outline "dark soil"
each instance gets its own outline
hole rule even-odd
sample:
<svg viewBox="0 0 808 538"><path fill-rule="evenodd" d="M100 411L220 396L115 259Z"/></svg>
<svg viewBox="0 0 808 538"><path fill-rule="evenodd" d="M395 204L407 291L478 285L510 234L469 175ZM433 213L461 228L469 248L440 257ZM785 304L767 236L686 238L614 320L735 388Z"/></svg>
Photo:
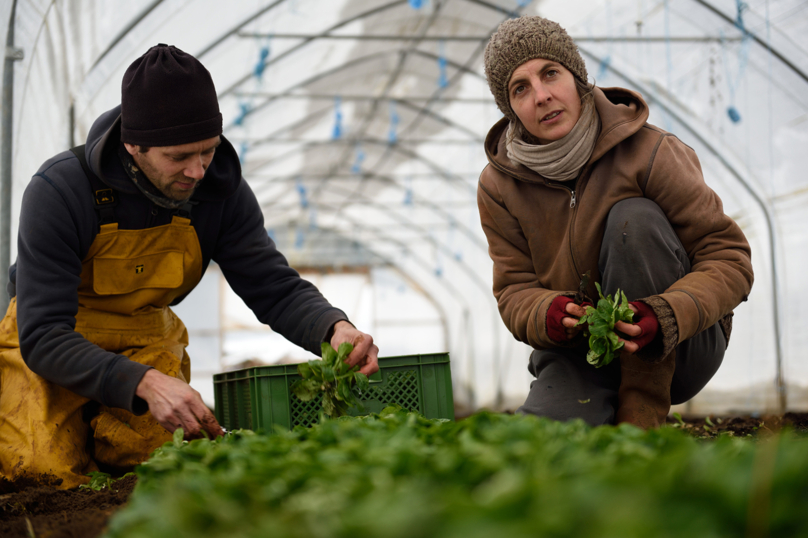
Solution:
<svg viewBox="0 0 808 538"><path fill-rule="evenodd" d="M799 435L808 435L808 413L797 413L789 412L782 416L776 415L763 415L759 417L745 416L737 416L731 417L714 415L706 417L682 417L682 422L670 415L667 419L667 424L679 427L698 437L716 437L720 435L729 435L737 437L754 437L771 435L787 427Z"/></svg>
<svg viewBox="0 0 808 538"><path fill-rule="evenodd" d="M128 476L112 484L111 489L105 488L99 491L93 491L89 489L63 490L48 486L29 487L17 492L0 495L0 536L7 538L29 538L33 536L40 538L94 538L99 536L105 531L108 519L117 510L124 506L136 483L136 476Z"/></svg>

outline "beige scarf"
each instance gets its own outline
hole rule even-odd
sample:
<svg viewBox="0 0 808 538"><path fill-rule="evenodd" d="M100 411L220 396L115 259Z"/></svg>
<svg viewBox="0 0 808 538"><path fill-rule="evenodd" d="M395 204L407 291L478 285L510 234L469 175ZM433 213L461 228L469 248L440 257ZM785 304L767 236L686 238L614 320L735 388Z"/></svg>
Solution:
<svg viewBox="0 0 808 538"><path fill-rule="evenodd" d="M592 154L600 128L600 120L591 98L585 100L581 115L573 129L561 139L542 145L529 144L524 141L524 128L520 122L510 122L506 136L507 155L513 162L524 165L547 179L557 181L567 181L575 179Z"/></svg>

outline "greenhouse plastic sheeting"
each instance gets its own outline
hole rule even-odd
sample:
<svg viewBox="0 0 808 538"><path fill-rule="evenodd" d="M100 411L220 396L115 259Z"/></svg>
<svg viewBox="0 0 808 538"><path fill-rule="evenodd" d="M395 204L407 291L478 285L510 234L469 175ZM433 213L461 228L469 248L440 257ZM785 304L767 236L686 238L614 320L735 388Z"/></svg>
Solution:
<svg viewBox="0 0 808 538"><path fill-rule="evenodd" d="M14 44L25 56L14 64L12 224L15 238L21 195L32 173L50 156L82 141L95 116L119 103L121 77L128 64L155 43L171 43L199 58L213 74L225 120L225 134L240 152L245 176L263 206L267 230L296 266L389 269L434 305L445 331L445 349L434 349L424 340L422 352L450 351L456 400L463 405L513 407L525 396L531 379L525 368L530 350L506 332L492 295L492 268L475 203L476 180L486 162L481 143L490 126L500 118L484 78L481 55L488 37L503 20L521 14L539 14L560 22L578 43L591 78L600 86L624 86L641 92L651 106L651 122L673 133L698 152L707 182L723 198L726 212L738 221L751 243L756 281L748 301L737 307L731 343L721 369L690 410L776 410L784 401L790 409L808 408L808 314L801 306L808 297L804 268L808 259L808 161L808 5L805 1L778 0L392 0L131 0L127 2L16 0ZM4 0L0 9L0 38L4 38L14 1Z"/></svg>

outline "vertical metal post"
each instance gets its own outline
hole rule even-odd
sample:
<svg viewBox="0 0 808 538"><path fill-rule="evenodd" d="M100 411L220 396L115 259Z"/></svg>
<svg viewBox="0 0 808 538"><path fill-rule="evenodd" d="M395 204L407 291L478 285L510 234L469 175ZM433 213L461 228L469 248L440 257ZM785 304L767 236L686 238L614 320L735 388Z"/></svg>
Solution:
<svg viewBox="0 0 808 538"><path fill-rule="evenodd" d="M12 5L4 54L4 64L2 88L2 117L0 121L0 140L2 144L0 151L0 316L4 313L8 306L9 298L6 290L7 272L10 262L11 230L11 193L12 171L13 125L13 108L14 62L23 58L23 50L14 48L14 34L16 7L17 2L14 0Z"/></svg>

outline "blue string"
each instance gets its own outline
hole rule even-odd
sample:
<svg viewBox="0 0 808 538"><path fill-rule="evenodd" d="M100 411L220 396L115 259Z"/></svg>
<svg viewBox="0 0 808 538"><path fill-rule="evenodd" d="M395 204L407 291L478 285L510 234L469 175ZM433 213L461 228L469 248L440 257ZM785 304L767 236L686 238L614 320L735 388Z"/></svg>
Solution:
<svg viewBox="0 0 808 538"><path fill-rule="evenodd" d="M414 9L419 10L424 6L425 2L425 0L409 0L409 6Z"/></svg>
<svg viewBox="0 0 808 538"><path fill-rule="evenodd" d="M731 76L729 62L726 52L726 45L723 32L720 32L723 58L723 62L725 66L727 83L728 85L730 106L727 109L727 114L731 121L736 124L740 122L742 118L740 113L735 106L735 97L736 91L744 75L748 60L751 41L749 33L744 30L744 34L738 55L738 72L736 77ZM743 26L743 22L741 13L739 10L738 20L736 20L736 26L740 24L741 29Z"/></svg>
<svg viewBox="0 0 808 538"><path fill-rule="evenodd" d="M340 139L343 133L341 105L341 98L337 95L334 100L334 107L335 121L333 130L332 135L332 139L335 140Z"/></svg>
<svg viewBox="0 0 808 538"><path fill-rule="evenodd" d="M412 186L412 178L408 176L405 180L406 185L405 190L405 194L403 202L404 206L413 206L413 198L414 196Z"/></svg>
<svg viewBox="0 0 808 538"><path fill-rule="evenodd" d="M360 174L362 170L362 164L365 158L365 154L361 147L357 145L356 152L356 157L351 169L352 173L356 174Z"/></svg>
<svg viewBox="0 0 808 538"><path fill-rule="evenodd" d="M607 56L603 58L600 64L598 74L598 79L602 81L602 79L607 72L609 68L612 61L611 55L607 55Z"/></svg>
<svg viewBox="0 0 808 538"><path fill-rule="evenodd" d="M750 34L745 27L744 18L744 12L749 6L741 0L736 0L737 15L736 16L735 25L743 34L741 45L738 55L738 74L734 81L729 72L729 65L726 58L726 48L723 46L724 56L724 60L727 71L727 79L729 87L730 97L730 105L727 110L728 116L732 122L738 124L741 120L741 114L734 105L735 97L735 93L743 77L748 60L750 44ZM722 38L722 46L724 45Z"/></svg>
<svg viewBox="0 0 808 538"><path fill-rule="evenodd" d="M249 150L249 144L245 141L240 144L240 147L238 153L239 162L243 166L246 161L246 157Z"/></svg>
<svg viewBox="0 0 808 538"><path fill-rule="evenodd" d="M276 241L276 233L274 229L270 228L266 230L268 231L267 232L268 236L272 241L274 244Z"/></svg>
<svg viewBox="0 0 808 538"><path fill-rule="evenodd" d="M254 76L260 81L262 80L266 67L266 62L270 54L270 50L269 43L261 48L259 54L259 58L254 68Z"/></svg>
<svg viewBox="0 0 808 538"><path fill-rule="evenodd" d="M299 226L296 230L295 247L298 251L299 250L304 246L305 240L305 235L303 231Z"/></svg>
<svg viewBox="0 0 808 538"><path fill-rule="evenodd" d="M447 67L448 63L445 54L445 42L440 40L439 47L439 52L438 61L439 73L438 86L441 88L446 88L448 85Z"/></svg>
<svg viewBox="0 0 808 538"><path fill-rule="evenodd" d="M390 119L390 126L388 134L388 140L390 144L395 144L397 141L397 128L400 119L397 113L396 109L396 105L395 101L390 101L389 109Z"/></svg>
<svg viewBox="0 0 808 538"><path fill-rule="evenodd" d="M307 208L309 204L307 197L307 191L306 187L302 183L299 177L296 182L296 189L299 194L301 208Z"/></svg>
<svg viewBox="0 0 808 538"><path fill-rule="evenodd" d="M312 230L316 230L317 228L317 212L315 207L311 207L309 211L309 229Z"/></svg>
<svg viewBox="0 0 808 538"><path fill-rule="evenodd" d="M234 121L234 125L240 126L242 125L247 115L251 109L251 104L245 101L239 102L240 113Z"/></svg>
<svg viewBox="0 0 808 538"><path fill-rule="evenodd" d="M748 5L741 0L736 0L736 4L737 14L735 24L735 26L745 34L748 34L743 19L743 14L744 10L748 8Z"/></svg>

